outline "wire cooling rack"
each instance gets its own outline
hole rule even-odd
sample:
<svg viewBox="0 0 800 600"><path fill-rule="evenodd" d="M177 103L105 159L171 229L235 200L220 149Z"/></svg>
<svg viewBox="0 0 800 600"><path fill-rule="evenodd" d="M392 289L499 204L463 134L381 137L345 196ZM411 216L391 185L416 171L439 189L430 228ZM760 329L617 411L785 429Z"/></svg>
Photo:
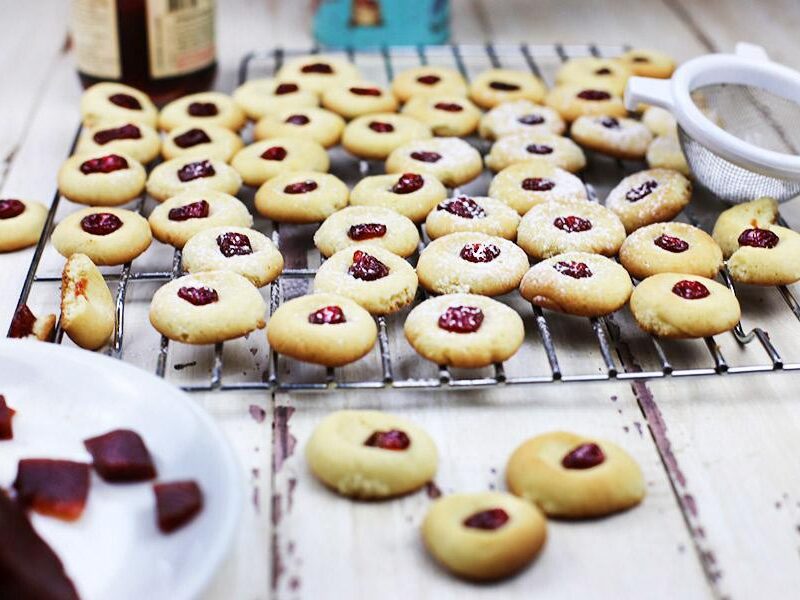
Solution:
<svg viewBox="0 0 800 600"><path fill-rule="evenodd" d="M379 332L377 348L368 368L344 369L310 368L269 350L268 365L250 379L236 380L227 374L222 343L215 345L209 362L210 376L203 381L179 382L185 391L273 390L290 391L348 389L439 389L586 381L631 380L798 370L800 363L786 361L766 329L756 326L746 330L740 322L728 336L743 362L730 366L715 338L680 342L661 341L638 330L625 310L602 318L582 319L542 311L515 296L500 299L518 308L526 320L526 360L510 369L499 363L488 369L458 370L432 365L402 345L402 317L408 313L376 318ZM346 50L335 52L358 64L368 79L389 83L396 71L425 63L456 67L467 79L488 67L526 68L552 84L552 75L563 61L576 56L615 56L628 48L621 46L571 45L495 45L489 44L381 48L371 51ZM285 256L287 268L269 287L269 315L273 314L282 301L306 293L321 258L308 258L313 247L308 227L280 225L256 219L256 227L271 236ZM155 269L126 264L103 275L115 291L116 325L106 353L122 360L125 343L126 298L133 285L166 282L182 275L180 250L174 252L171 263ZM589 198L597 202L603 188L609 189L623 177L646 166L638 162L627 163L588 153L589 167L583 176ZM56 190L41 239L36 248L19 299L18 308L26 304L35 284L51 284L50 294L60 275L38 273L61 199ZM287 57L319 52L319 49L277 50L249 53L240 62L239 82L273 75ZM332 150L332 172L351 184L363 176L382 172L382 165L354 159L339 149ZM682 213L682 219L708 229L722 206L712 198L696 193L691 209ZM170 348L181 345L162 337L155 351L155 373L162 377L169 376ZM794 314L786 327L800 327L800 305L790 289L779 286L780 306ZM484 173L481 178L458 191L475 195L485 195L490 174ZM152 201L143 196L134 203L134 209L145 214ZM490 146L484 141L473 137L470 141L485 155ZM676 366L671 355L689 356L690 365ZM731 290L737 293L726 270L720 276ZM63 341L63 329L56 327L55 343ZM422 229L420 251L429 240ZM576 336L582 336L577 347L572 342ZM544 360L532 359L537 352ZM186 365L173 364L175 371ZM416 302L425 298L421 290ZM584 362L596 366L581 367Z"/></svg>

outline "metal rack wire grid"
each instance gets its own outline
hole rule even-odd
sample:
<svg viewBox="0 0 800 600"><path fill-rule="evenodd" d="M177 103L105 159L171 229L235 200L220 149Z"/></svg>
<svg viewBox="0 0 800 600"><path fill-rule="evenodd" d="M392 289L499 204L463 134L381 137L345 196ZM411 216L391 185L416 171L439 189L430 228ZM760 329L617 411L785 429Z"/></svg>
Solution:
<svg viewBox="0 0 800 600"><path fill-rule="evenodd" d="M622 380L627 381L800 369L800 362L786 362L766 331L758 326L746 331L740 322L731 333L738 346L746 349L756 339L764 354L759 362L730 366L714 338L703 339L708 364L675 368L664 345L669 343L643 334L654 356L653 368L643 368L631 356L624 318L616 314L587 320L593 341L585 352L600 360L600 368L577 372L563 366L550 320L562 317L532 305L534 334L546 360L543 367L508 376L505 364L496 364L490 369L457 373L445 366L435 367L432 376L399 373L399 359L390 342L401 316L377 317L379 358L374 376L351 379L340 377L341 369L320 369L323 376L292 378L292 371L309 374L297 365L281 367L280 361L294 362L270 350L268 366L256 380L234 381L223 380L224 363L223 343L215 344L210 362L210 378L204 382L183 383L182 388L189 392L221 390L327 391L337 389L444 389L565 382ZM394 71L422 64L453 65L467 78L488 67L526 68L547 81L560 63L574 56L615 56L627 48L622 46L573 45L497 45L489 44L381 48L371 51L342 50L338 52L367 70L372 67L372 78L391 82ZM264 228L285 255L287 268L269 287L269 313L270 317L285 299L306 293L317 268L307 266L309 246L298 245L296 238L310 239L294 230L298 227L265 222ZM125 343L126 297L134 284L170 281L182 274L180 249L174 251L171 265L162 269L134 269L130 262L116 271L103 273L108 283L115 287L116 324L107 354L122 360ZM319 52L318 48L297 51L278 48L265 52L252 52L242 59L239 69L239 84L257 76L273 75L287 57ZM45 225L44 233L36 248L18 301L18 309L27 303L34 284L59 283L60 275L38 275L41 260L54 224L61 197L56 190ZM338 160L332 160L332 171L344 179L382 172L382 165L356 159L339 150ZM646 167L641 163L630 163L589 155L590 164L601 163L592 170L615 182L630 173ZM173 342L161 336L155 362L155 374L165 378ZM800 305L790 289L782 286L777 289L791 312L800 322ZM587 170L583 177L590 200L599 201L596 186ZM709 227L691 208L682 214L692 224ZM486 141L471 137L469 141L484 154L490 149ZM134 210L144 214L148 200L144 195L135 202ZM724 269L720 277L735 294L734 283ZM64 332L58 323L54 342L61 343ZM420 251L428 240L422 227ZM79 128L70 152L74 151L80 132ZM417 367L428 361L415 357ZM426 297L421 290L416 301Z"/></svg>

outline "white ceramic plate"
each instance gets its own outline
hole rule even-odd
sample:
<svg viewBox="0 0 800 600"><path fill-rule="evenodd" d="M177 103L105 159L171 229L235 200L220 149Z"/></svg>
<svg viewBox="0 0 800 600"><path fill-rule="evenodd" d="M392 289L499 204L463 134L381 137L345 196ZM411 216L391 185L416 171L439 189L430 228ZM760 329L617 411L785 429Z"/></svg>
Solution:
<svg viewBox="0 0 800 600"><path fill-rule="evenodd" d="M204 492L204 509L192 522L168 536L157 529L152 482L129 484L107 484L93 472L86 510L78 521L70 522L32 514L34 527L57 552L83 599L185 599L197 597L207 586L231 545L244 499L241 472L227 441L210 418L190 397L155 376L117 360L87 352L39 342L0 339L0 392L17 412L13 422L14 440L0 443L0 486L9 487L15 478L18 458L61 458L91 462L82 440L118 428L131 428L142 436L156 464L159 481L196 479Z"/></svg>

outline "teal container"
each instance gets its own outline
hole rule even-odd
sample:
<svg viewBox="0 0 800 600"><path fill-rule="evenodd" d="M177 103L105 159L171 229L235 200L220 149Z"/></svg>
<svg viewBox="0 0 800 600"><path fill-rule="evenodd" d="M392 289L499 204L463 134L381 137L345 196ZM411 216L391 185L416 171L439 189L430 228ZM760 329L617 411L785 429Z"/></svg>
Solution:
<svg viewBox="0 0 800 600"><path fill-rule="evenodd" d="M314 35L319 45L335 47L368 47L398 45L443 44L449 40L450 0L321 0L314 17Z"/></svg>

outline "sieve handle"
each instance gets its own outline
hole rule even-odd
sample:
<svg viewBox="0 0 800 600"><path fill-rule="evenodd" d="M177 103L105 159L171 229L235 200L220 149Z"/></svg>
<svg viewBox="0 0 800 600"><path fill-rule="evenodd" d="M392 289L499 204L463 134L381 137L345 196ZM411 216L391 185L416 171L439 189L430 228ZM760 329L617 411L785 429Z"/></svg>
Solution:
<svg viewBox="0 0 800 600"><path fill-rule="evenodd" d="M671 88L671 83L669 79L662 79L639 77L630 77L627 83L624 97L625 105L628 110L636 110L643 103L656 105L671 111L673 107L673 100Z"/></svg>

